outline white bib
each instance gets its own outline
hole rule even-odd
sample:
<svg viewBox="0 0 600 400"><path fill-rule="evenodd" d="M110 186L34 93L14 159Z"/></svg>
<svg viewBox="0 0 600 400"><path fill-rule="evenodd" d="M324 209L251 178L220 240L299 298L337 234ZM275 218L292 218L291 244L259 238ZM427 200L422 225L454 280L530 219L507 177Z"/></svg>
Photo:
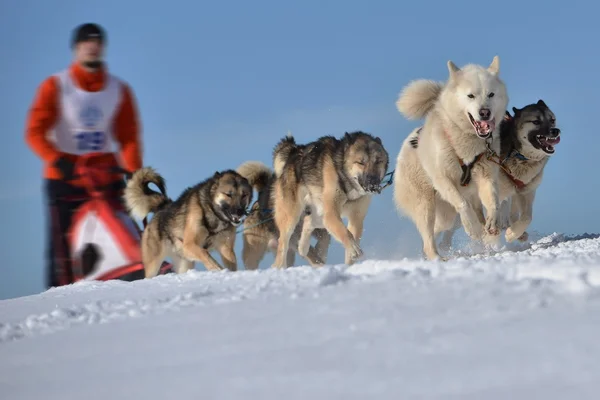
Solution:
<svg viewBox="0 0 600 400"><path fill-rule="evenodd" d="M122 98L122 90L120 81L114 76L107 74L105 87L100 92L89 92L81 89L74 83L67 69L54 75L58 78L60 87L59 104L59 118L51 136L60 152L79 155L94 152L109 153L114 151L116 144L113 135L113 118Z"/></svg>

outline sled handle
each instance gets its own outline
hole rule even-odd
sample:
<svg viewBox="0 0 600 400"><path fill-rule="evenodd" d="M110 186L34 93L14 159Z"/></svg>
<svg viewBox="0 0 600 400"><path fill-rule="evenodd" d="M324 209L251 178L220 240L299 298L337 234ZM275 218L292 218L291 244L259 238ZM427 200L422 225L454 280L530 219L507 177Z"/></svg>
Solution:
<svg viewBox="0 0 600 400"><path fill-rule="evenodd" d="M105 185L101 185L95 177L94 172L95 171L102 173L123 174L126 179L130 179L132 174L127 170L119 166L114 166L90 165L90 160L99 155L105 155L102 153L91 153L79 159L75 165L75 169L79 173L74 173L71 180L83 179L83 183L87 190L92 195L101 195Z"/></svg>

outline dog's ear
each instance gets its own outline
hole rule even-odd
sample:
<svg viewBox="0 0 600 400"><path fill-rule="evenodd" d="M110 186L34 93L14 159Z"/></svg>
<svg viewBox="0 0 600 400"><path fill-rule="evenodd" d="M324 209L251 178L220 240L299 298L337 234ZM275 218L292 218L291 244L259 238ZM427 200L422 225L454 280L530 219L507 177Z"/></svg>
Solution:
<svg viewBox="0 0 600 400"><path fill-rule="evenodd" d="M214 176L213 174L213 178L217 178L221 177L221 172L219 171L215 171Z"/></svg>
<svg viewBox="0 0 600 400"><path fill-rule="evenodd" d="M493 74L496 75L498 75L499 74L500 64L499 56L497 54L493 59L491 63L488 68L488 71Z"/></svg>
<svg viewBox="0 0 600 400"><path fill-rule="evenodd" d="M515 116L515 117L519 114L521 110L515 107L512 107L513 112Z"/></svg>
<svg viewBox="0 0 600 400"><path fill-rule="evenodd" d="M381 137L376 136L375 138L374 136L374 141L380 145L383 146L382 141L380 138Z"/></svg>
<svg viewBox="0 0 600 400"><path fill-rule="evenodd" d="M460 70L451 60L448 60L447 65L449 73L449 76L450 80L454 79L456 75Z"/></svg>
<svg viewBox="0 0 600 400"><path fill-rule="evenodd" d="M351 135L347 132L345 132L344 137L347 142L351 144L353 143L353 139Z"/></svg>
<svg viewBox="0 0 600 400"><path fill-rule="evenodd" d="M537 105L547 108L548 108L545 102L541 99L539 99L537 103Z"/></svg>

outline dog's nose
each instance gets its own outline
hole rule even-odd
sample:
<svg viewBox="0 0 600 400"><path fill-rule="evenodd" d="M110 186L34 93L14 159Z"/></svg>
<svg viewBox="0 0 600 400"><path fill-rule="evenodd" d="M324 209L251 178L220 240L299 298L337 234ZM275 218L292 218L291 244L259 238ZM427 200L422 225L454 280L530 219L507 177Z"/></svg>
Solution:
<svg viewBox="0 0 600 400"><path fill-rule="evenodd" d="M367 178L367 189L372 192L380 192L380 188L381 180L378 176L374 175L369 175Z"/></svg>
<svg viewBox="0 0 600 400"><path fill-rule="evenodd" d="M481 120L489 120L491 115L491 111L489 109L485 108L481 108L479 111L479 115L481 118Z"/></svg>
<svg viewBox="0 0 600 400"><path fill-rule="evenodd" d="M550 130L550 134L553 136L557 136L560 135L560 129L556 128L551 128Z"/></svg>

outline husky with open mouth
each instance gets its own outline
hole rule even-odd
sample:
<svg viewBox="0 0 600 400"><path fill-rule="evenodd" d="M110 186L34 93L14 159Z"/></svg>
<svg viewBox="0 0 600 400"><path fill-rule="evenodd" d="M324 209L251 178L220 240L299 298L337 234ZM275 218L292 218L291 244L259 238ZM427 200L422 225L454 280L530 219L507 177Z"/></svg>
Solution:
<svg viewBox="0 0 600 400"><path fill-rule="evenodd" d="M500 127L500 153L492 155L482 162L490 162L497 163L501 168L498 184L500 202L502 202L500 224L500 229L506 229L505 238L507 242L528 240L528 234L526 230L532 222L533 214L533 205L536 192L542 181L544 169L551 156L555 153L555 147L560 141L561 130L556 127L556 116L541 98L537 103L529 104L522 108L512 107L514 115L507 113ZM441 247L448 250L451 246L453 234L461 225L457 218L454 226L443 234ZM480 204L476 205L481 219L483 211Z"/></svg>
<svg viewBox="0 0 600 400"><path fill-rule="evenodd" d="M413 130L404 141L397 158L394 179L394 201L399 212L403 212L413 221L423 240L423 251L427 259L440 259L434 237L451 228L458 214L468 235L475 240L495 241L499 240L497 179L499 174L499 165L479 162L491 151L499 153L499 124L505 113L508 102L506 86L499 76L499 59L497 55L488 67L472 64L459 68L451 61L447 63L449 74L447 82L441 83L424 79L413 81L403 89L396 104L399 111L408 119L425 119L423 127ZM482 220L473 205L481 202L485 208L486 218Z"/></svg>

